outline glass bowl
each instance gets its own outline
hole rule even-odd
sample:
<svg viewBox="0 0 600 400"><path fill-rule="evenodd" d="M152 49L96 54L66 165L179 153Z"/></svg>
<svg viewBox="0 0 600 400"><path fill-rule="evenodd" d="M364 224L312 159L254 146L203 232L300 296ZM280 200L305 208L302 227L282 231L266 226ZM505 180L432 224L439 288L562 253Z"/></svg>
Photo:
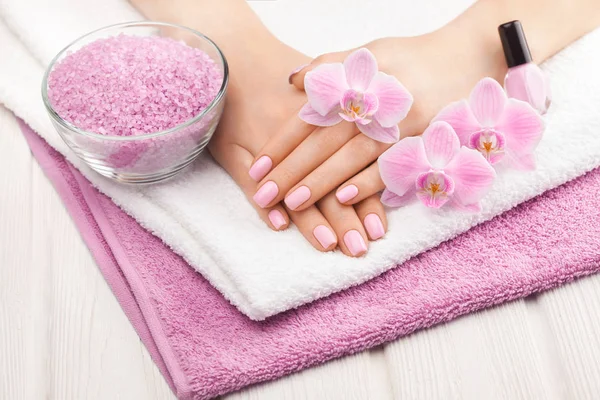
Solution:
<svg viewBox="0 0 600 400"><path fill-rule="evenodd" d="M49 65L43 78L42 89L43 102L54 126L61 137L77 156L95 171L104 176L120 182L137 184L158 182L174 176L191 163L204 150L215 130L222 114L228 79L228 67L226 59L215 43L207 37L192 29L168 23L156 22L131 22L109 26L84 35L59 52ZM214 100L201 112L190 120L167 130L132 136L110 136L84 130L63 119L53 108L48 96L48 77L55 65L72 52L98 39L119 35L120 34L146 36L152 35L169 37L184 41L187 45L201 49L213 60L222 73L222 83Z"/></svg>

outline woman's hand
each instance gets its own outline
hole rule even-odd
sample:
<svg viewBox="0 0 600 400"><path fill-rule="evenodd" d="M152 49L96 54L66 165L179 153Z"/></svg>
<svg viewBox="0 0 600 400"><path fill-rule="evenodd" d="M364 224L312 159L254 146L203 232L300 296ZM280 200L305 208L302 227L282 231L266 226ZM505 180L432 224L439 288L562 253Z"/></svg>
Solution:
<svg viewBox="0 0 600 400"><path fill-rule="evenodd" d="M259 44L264 53L260 63L243 74L243 79L238 78L228 95L224 113L216 133L209 145L210 152L220 165L224 167L242 189L265 222L274 230L286 229L290 218L306 238L316 248L321 251L331 250L338 245L345 254L358 257L366 252L369 239L374 240L381 238L385 234L386 222L384 209L376 195L365 199L354 207L340 204L333 193L325 196L317 203L300 211L293 211L278 202L264 208L257 205L261 200L261 194L255 195L258 185L249 172L250 166L260 150L278 128L284 124L286 116L299 110L305 100L303 94L292 87L286 82L290 60L308 61L305 57L284 45ZM268 196L272 189L267 186L263 191L262 196ZM232 71L232 81L237 79L234 75Z"/></svg>
<svg viewBox="0 0 600 400"><path fill-rule="evenodd" d="M218 163L230 174L252 203L260 216L271 229L280 230L287 228L291 219L305 237L317 250L328 251L338 247L348 256L361 256L367 251L369 240L377 240L383 236L387 228L384 210L377 196L373 196L354 206L342 205L336 199L334 193L324 197L316 204L301 211L291 211L277 201L268 207L259 207L252 199L258 187L257 183L249 174L250 167L259 151L290 114L296 114L305 101L304 94L287 83L287 76L293 66L311 61L307 57L276 40L265 28L243 0L222 0L218 2L207 0L131 0L134 5L149 18L177 23L198 29L215 41L225 54L229 64L230 78L225 110L217 130L209 145L209 150Z"/></svg>

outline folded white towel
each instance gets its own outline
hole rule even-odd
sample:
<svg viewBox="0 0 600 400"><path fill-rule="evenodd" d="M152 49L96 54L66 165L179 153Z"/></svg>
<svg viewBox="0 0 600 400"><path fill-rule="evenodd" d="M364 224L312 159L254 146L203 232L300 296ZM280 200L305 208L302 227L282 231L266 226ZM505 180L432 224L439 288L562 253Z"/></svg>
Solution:
<svg viewBox="0 0 600 400"><path fill-rule="evenodd" d="M0 10L3 20L0 30L0 48L4 56L0 62L0 101L22 118L45 139L79 168L90 181L142 224L182 255L237 307L251 318L261 319L365 281L406 260L522 202L578 176L600 165L600 39L600 31L596 31L565 50L543 67L551 74L554 94L554 104L547 116L547 131L537 151L538 169L527 173L508 171L501 174L492 191L483 202L483 212L476 214L447 211L433 213L416 204L389 212L389 233L385 239L372 244L367 256L360 259L349 258L339 253L322 254L312 249L295 229L280 233L273 232L264 226L233 181L205 154L188 170L178 178L167 183L138 188L116 184L94 173L73 156L54 130L44 110L40 96L40 85L45 66L59 50L76 37L100 26L142 18L123 0L96 1L88 0L0 0ZM345 1L342 8L337 1L311 0L293 3L285 1L252 3L266 23L288 43L312 55L356 45L379 36L417 34L435 28L461 12L472 1L446 1L419 2L387 0L370 9L365 9L358 0ZM305 29L303 18L311 18L311 29Z"/></svg>

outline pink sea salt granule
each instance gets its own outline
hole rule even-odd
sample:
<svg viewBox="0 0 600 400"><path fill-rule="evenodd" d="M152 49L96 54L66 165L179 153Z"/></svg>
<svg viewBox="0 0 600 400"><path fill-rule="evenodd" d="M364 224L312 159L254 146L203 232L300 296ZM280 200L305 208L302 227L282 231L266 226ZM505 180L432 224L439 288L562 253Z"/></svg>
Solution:
<svg viewBox="0 0 600 400"><path fill-rule="evenodd" d="M156 132L172 128L193 118L208 106L216 96L223 81L223 73L211 58L203 51L167 37L153 36L120 35L97 40L68 55L55 65L48 78L48 96L51 104L59 116L79 128L99 134L117 136L130 136Z"/></svg>

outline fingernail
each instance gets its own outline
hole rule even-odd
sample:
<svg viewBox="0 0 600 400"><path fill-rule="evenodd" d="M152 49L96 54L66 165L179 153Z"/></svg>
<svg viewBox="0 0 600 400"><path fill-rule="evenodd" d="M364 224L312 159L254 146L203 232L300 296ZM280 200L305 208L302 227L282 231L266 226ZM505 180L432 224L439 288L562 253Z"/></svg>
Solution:
<svg viewBox="0 0 600 400"><path fill-rule="evenodd" d="M282 213L278 210L272 210L268 213L268 217L273 226L278 230L287 223Z"/></svg>
<svg viewBox="0 0 600 400"><path fill-rule="evenodd" d="M273 164L271 159L267 156L262 156L252 165L249 171L249 175L250 175L252 179L258 182L269 172Z"/></svg>
<svg viewBox="0 0 600 400"><path fill-rule="evenodd" d="M288 78L288 83L291 84L292 84L292 80L293 76L309 65L310 64L304 64L300 66L291 71L291 72Z"/></svg>
<svg viewBox="0 0 600 400"><path fill-rule="evenodd" d="M384 227L381 220L377 214L371 213L366 216L364 220L364 225L371 240L376 240L384 236L385 232Z"/></svg>
<svg viewBox="0 0 600 400"><path fill-rule="evenodd" d="M309 199L311 195L310 189L306 186L299 187L284 199L286 205L292 210L294 210Z"/></svg>
<svg viewBox="0 0 600 400"><path fill-rule="evenodd" d="M327 227L323 225L319 225L312 231L316 239L317 239L324 249L328 249L332 244L336 243L336 238L332 231Z"/></svg>
<svg viewBox="0 0 600 400"><path fill-rule="evenodd" d="M363 255L367 250L366 244L361 234L356 230L349 230L344 236L344 242L353 256Z"/></svg>
<svg viewBox="0 0 600 400"><path fill-rule="evenodd" d="M345 203L358 195L358 190L357 186L353 185L348 185L342 189L337 192L336 195L337 198L340 203Z"/></svg>
<svg viewBox="0 0 600 400"><path fill-rule="evenodd" d="M265 208L278 194L279 190L276 184L272 181L268 181L259 189L253 197L253 199L261 208Z"/></svg>

